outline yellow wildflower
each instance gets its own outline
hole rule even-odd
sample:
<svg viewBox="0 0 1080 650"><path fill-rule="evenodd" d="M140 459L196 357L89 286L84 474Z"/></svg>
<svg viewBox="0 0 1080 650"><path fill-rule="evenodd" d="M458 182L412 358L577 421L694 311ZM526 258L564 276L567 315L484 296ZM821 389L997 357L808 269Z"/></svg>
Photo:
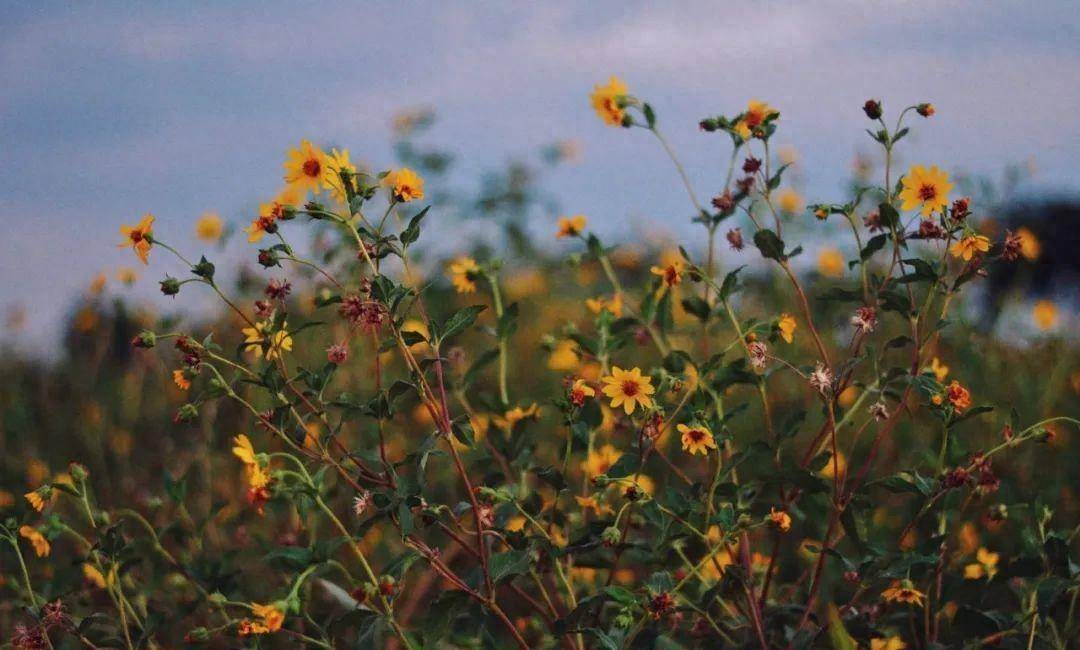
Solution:
<svg viewBox="0 0 1080 650"><path fill-rule="evenodd" d="M581 234L585 228L587 221L585 215L576 215L572 217L560 217L558 220L558 230L556 234L556 238L561 238L577 236Z"/></svg>
<svg viewBox="0 0 1080 650"><path fill-rule="evenodd" d="M125 285L129 286L135 283L138 279L139 275L137 271L130 267L121 267L116 270L116 280Z"/></svg>
<svg viewBox="0 0 1080 650"><path fill-rule="evenodd" d="M973 256L983 253L988 252L990 248L990 241L986 236L980 235L970 235L964 237L955 243L949 248L949 252L955 257L964 259L966 261L970 260Z"/></svg>
<svg viewBox="0 0 1080 650"><path fill-rule="evenodd" d="M625 111L620 104L622 100L628 93L628 89L625 83L616 76L611 76L607 85L595 85L590 97L593 109L605 124L612 126L622 126L625 118Z"/></svg>
<svg viewBox="0 0 1080 650"><path fill-rule="evenodd" d="M894 581L891 586L882 592L882 598L887 602L895 602L908 603L918 605L922 605L925 594L915 589L913 585L908 580L902 581Z"/></svg>
<svg viewBox="0 0 1080 650"><path fill-rule="evenodd" d="M474 293L477 289L476 281L480 276L480 268L475 260L470 257L462 257L450 264L449 271L452 283L458 293Z"/></svg>
<svg viewBox="0 0 1080 650"><path fill-rule="evenodd" d="M825 248L819 253L818 260L818 270L823 275L831 277L839 277L843 275L845 266L843 255L836 248Z"/></svg>
<svg viewBox="0 0 1080 650"><path fill-rule="evenodd" d="M964 571L964 575L965 579L977 580L983 578L992 579L997 573L997 566L999 559L999 554L988 551L985 547L980 547L976 553L976 562L965 566Z"/></svg>
<svg viewBox="0 0 1080 650"><path fill-rule="evenodd" d="M1031 230L1026 227L1022 227L1017 230L1016 234L1020 240L1020 252L1023 257L1029 261L1034 261L1041 255L1041 243L1037 236Z"/></svg>
<svg viewBox="0 0 1080 650"><path fill-rule="evenodd" d="M224 223L220 216L212 212L206 212L195 222L195 233L197 238L203 242L212 243L217 242L221 237L224 231Z"/></svg>
<svg viewBox="0 0 1080 650"><path fill-rule="evenodd" d="M342 174L353 175L357 172L356 168L350 161L350 157L348 149L339 150L334 147L326 158L326 163L330 172L328 175L327 184L330 194L334 199L344 202L347 198L344 185L341 179Z"/></svg>
<svg viewBox="0 0 1080 650"><path fill-rule="evenodd" d="M802 211L805 204L802 196L797 192L790 188L785 188L777 193L777 203L781 211L786 214L790 215L798 213Z"/></svg>
<svg viewBox="0 0 1080 650"><path fill-rule="evenodd" d="M322 150L315 146L308 140L302 140L299 147L288 152L287 159L283 165L285 170L284 178L286 183L293 188L305 194L309 192L318 193L322 187L329 186L332 174L327 156Z"/></svg>
<svg viewBox="0 0 1080 650"><path fill-rule="evenodd" d="M944 381L948 376L950 369L950 367L939 361L938 357L933 357L931 361L930 368L939 383Z"/></svg>
<svg viewBox="0 0 1080 650"><path fill-rule="evenodd" d="M121 234L126 240L118 245L119 248L124 248L129 246L133 249L137 256L144 264L148 264L148 254L151 247L152 226L155 220L154 215L147 213L137 225L133 226L121 225L120 230Z"/></svg>
<svg viewBox="0 0 1080 650"><path fill-rule="evenodd" d="M586 299L586 307L595 314L600 314L605 308L616 317L621 317L623 312L622 298L620 293L616 293L609 300L602 297L598 297L593 299Z"/></svg>
<svg viewBox="0 0 1080 650"><path fill-rule="evenodd" d="M886 638L873 638L870 642L870 650L903 650L908 647L905 642L898 636L893 636Z"/></svg>
<svg viewBox="0 0 1080 650"><path fill-rule="evenodd" d="M293 341L287 330L287 322L283 322L279 331L273 332L267 339L267 334L273 326L268 320L256 323L254 327L243 328L242 332L245 336L245 352L254 352L257 358L264 355L268 361L272 361L281 356L282 352L292 351Z"/></svg>
<svg viewBox="0 0 1080 650"><path fill-rule="evenodd" d="M612 368L612 374L600 379L605 384L601 391L611 399L611 408L617 408L621 405L627 415L633 414L639 404L644 409L652 408L654 402L650 396L655 392L655 388L651 385L651 377L642 375L640 369L636 367L627 371L616 366Z"/></svg>
<svg viewBox="0 0 1080 650"><path fill-rule="evenodd" d="M703 426L689 426L685 424L678 424L676 428L681 435L682 449L692 455L700 453L707 456L709 449L716 449L717 445L713 435L709 429Z"/></svg>
<svg viewBox="0 0 1080 650"><path fill-rule="evenodd" d="M28 540L33 547L37 557L45 557L49 555L51 550L51 546L47 539L37 529L27 525L24 525L19 528L20 535Z"/></svg>
<svg viewBox="0 0 1080 650"><path fill-rule="evenodd" d="M517 406L505 413L504 416L494 416L492 419L495 424L506 431L511 432L518 423L526 419L535 419L539 417L540 410L537 404L533 403L529 407L525 408Z"/></svg>
<svg viewBox="0 0 1080 650"><path fill-rule="evenodd" d="M418 174L409 168L404 167L392 171L383 178L382 185L389 188L393 199L398 202L407 202L424 198L424 181Z"/></svg>
<svg viewBox="0 0 1080 650"><path fill-rule="evenodd" d="M769 521L779 530L784 533L788 532L790 530L792 521L790 516L786 511L770 508Z"/></svg>
<svg viewBox="0 0 1080 650"><path fill-rule="evenodd" d="M939 210L943 210L948 206L948 194L954 186L948 179L948 174L935 166L931 166L928 170L920 165L913 165L903 179L903 188L898 196L903 202L901 208L906 211L918 208L922 216L926 217Z"/></svg>
<svg viewBox="0 0 1080 650"><path fill-rule="evenodd" d="M251 607L253 614L261 618L263 625L265 625L269 632L275 632L281 629L285 616L283 612L274 604L263 605L252 603Z"/></svg>
<svg viewBox="0 0 1080 650"><path fill-rule="evenodd" d="M794 317L787 313L782 313L777 324L782 339L789 344L793 342L793 335L797 327L797 322Z"/></svg>
<svg viewBox="0 0 1080 650"><path fill-rule="evenodd" d="M581 467L587 474L590 479L605 474L618 460L621 457L622 453L609 444L605 444L598 449L591 451L586 460L581 463Z"/></svg>
<svg viewBox="0 0 1080 650"><path fill-rule="evenodd" d="M562 340L557 343L549 356L547 365L549 369L559 372L569 371L575 369L579 363L579 359L576 350L576 343L570 340Z"/></svg>
<svg viewBox="0 0 1080 650"><path fill-rule="evenodd" d="M661 292L669 288L673 288L681 283L684 266L682 259L674 260L663 266L652 266L650 272L654 275L658 276L662 279Z"/></svg>
<svg viewBox="0 0 1080 650"><path fill-rule="evenodd" d="M1045 331L1051 330L1057 325L1059 316L1058 312L1058 308L1055 303L1049 300L1039 300L1035 304L1032 310L1032 317L1036 325L1040 330Z"/></svg>

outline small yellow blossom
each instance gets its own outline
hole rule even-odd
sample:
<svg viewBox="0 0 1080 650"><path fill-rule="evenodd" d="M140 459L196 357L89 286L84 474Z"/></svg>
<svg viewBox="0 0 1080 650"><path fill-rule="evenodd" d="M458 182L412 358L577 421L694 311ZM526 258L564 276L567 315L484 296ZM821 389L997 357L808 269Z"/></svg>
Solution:
<svg viewBox="0 0 1080 650"><path fill-rule="evenodd" d="M826 248L820 251L817 264L819 272L823 275L831 277L839 277L843 275L845 266L844 259L840 251L834 248Z"/></svg>
<svg viewBox="0 0 1080 650"><path fill-rule="evenodd" d="M148 264L148 255L151 247L152 227L155 220L154 215L147 213L137 225L133 226L121 225L120 230L121 234L126 240L118 245L119 248L131 247L139 258L144 264Z"/></svg>
<svg viewBox="0 0 1080 650"><path fill-rule="evenodd" d="M892 636L887 638L873 638L870 642L870 650L904 650L908 647L901 637L896 636Z"/></svg>
<svg viewBox="0 0 1080 650"><path fill-rule="evenodd" d="M652 408L654 402L650 396L655 392L655 388L651 385L651 377L642 375L640 369L636 367L628 371L615 366L611 368L613 374L600 378L604 385L601 391L611 399L611 408L617 408L621 405L627 415L633 414L639 404L644 409Z"/></svg>
<svg viewBox="0 0 1080 650"><path fill-rule="evenodd" d="M690 426L680 423L676 427L681 436L682 449L692 455L699 453L707 457L709 449L716 449L717 445L711 432L707 427L701 426Z"/></svg>
<svg viewBox="0 0 1080 650"><path fill-rule="evenodd" d="M173 371L173 381L180 389L186 391L190 389L191 383L189 379L186 376L183 370L178 369Z"/></svg>
<svg viewBox="0 0 1080 650"><path fill-rule="evenodd" d="M777 193L777 203L781 211L789 215L797 214L803 210L805 204L802 196L797 192L790 188L785 188Z"/></svg>
<svg viewBox="0 0 1080 650"><path fill-rule="evenodd" d="M783 313L780 317L777 324L781 337L785 342L789 344L793 342L793 335L797 327L797 323L794 317L787 313Z"/></svg>
<svg viewBox="0 0 1080 650"><path fill-rule="evenodd" d="M537 419L541 411L535 402L528 407L524 408L517 406L509 410L502 416L494 416L492 419L495 424L509 433L520 422L527 419Z"/></svg>
<svg viewBox="0 0 1080 650"><path fill-rule="evenodd" d="M906 580L902 582L898 581L893 582L891 586L882 592L882 598L887 602L895 602L908 603L918 605L922 605L925 594L915 589L910 582Z"/></svg>
<svg viewBox="0 0 1080 650"><path fill-rule="evenodd" d="M1042 248L1041 243L1037 236L1028 227L1020 227L1016 233L1020 240L1020 253L1027 261L1033 261L1039 258Z"/></svg>
<svg viewBox="0 0 1080 650"><path fill-rule="evenodd" d="M104 575L94 566L85 562L82 566L83 575L85 580L99 589L104 589L107 585Z"/></svg>
<svg viewBox="0 0 1080 650"><path fill-rule="evenodd" d="M575 499L578 505L584 510L591 510L595 515L600 516L607 514L613 514L613 508L607 504L600 504L594 495L586 497L576 496Z"/></svg>
<svg viewBox="0 0 1080 650"><path fill-rule="evenodd" d="M568 393L570 402L576 406L580 407L584 405L585 400L595 396L595 390L582 379L577 379L570 388Z"/></svg>
<svg viewBox="0 0 1080 650"><path fill-rule="evenodd" d="M344 202L347 198L344 185L341 178L343 174L350 176L356 174L356 168L350 161L350 155L348 149L343 149L339 151L337 148L333 148L325 160L330 172L328 176L327 183L330 194L334 199Z"/></svg>
<svg viewBox="0 0 1080 650"><path fill-rule="evenodd" d="M991 579L997 574L997 565L999 561L999 554L988 551L986 548L980 547L976 553L976 562L966 565L964 569L964 575L965 579L976 580L984 578Z"/></svg>
<svg viewBox="0 0 1080 650"><path fill-rule="evenodd" d="M329 186L332 174L327 156L320 148L313 146L309 140L302 140L299 147L288 152L287 159L283 165L285 170L284 179L288 185L304 194L311 193L317 193L325 186Z"/></svg>
<svg viewBox="0 0 1080 650"><path fill-rule="evenodd" d="M267 605L263 605L252 603L251 607L253 614L261 618L263 623L270 632L275 632L281 629L285 616L283 612L275 605L271 604Z"/></svg>
<svg viewBox="0 0 1080 650"><path fill-rule="evenodd" d="M224 222L218 214L211 212L206 212L195 222L195 234L198 239L207 243L213 243L218 241L221 237L224 231Z"/></svg>
<svg viewBox="0 0 1080 650"><path fill-rule="evenodd" d="M103 273L98 273L91 282L91 283L88 289L88 293L93 296L101 294L106 286L107 280L107 276Z"/></svg>
<svg viewBox="0 0 1080 650"><path fill-rule="evenodd" d="M735 132L744 140L749 140L752 135L754 129L771 117L778 116L779 112L768 104L757 100L752 100L748 102L747 109L735 125Z"/></svg>
<svg viewBox="0 0 1080 650"><path fill-rule="evenodd" d="M932 166L928 169L920 165L913 165L903 179L903 188L898 196L903 202L901 208L906 211L918 208L922 216L926 217L939 210L943 210L948 206L948 194L954 186L948 179L948 174L936 166Z"/></svg>
<svg viewBox="0 0 1080 650"><path fill-rule="evenodd" d="M792 521L790 516L786 511L770 508L769 519L770 523L783 533L790 531Z"/></svg>
<svg viewBox="0 0 1080 650"><path fill-rule="evenodd" d="M47 539L37 529L27 525L24 525L19 528L20 535L28 540L32 545L37 557L45 557L49 555L51 550L51 546Z"/></svg>
<svg viewBox="0 0 1080 650"><path fill-rule="evenodd" d="M129 267L119 267L116 272L116 277L117 281L127 286L133 285L138 279L139 275L136 269Z"/></svg>
<svg viewBox="0 0 1080 650"><path fill-rule="evenodd" d="M609 444L605 444L598 449L594 449L588 456L586 460L581 463L581 467L586 473L590 479L605 474L621 457L622 453Z"/></svg>
<svg viewBox="0 0 1080 650"><path fill-rule="evenodd" d="M673 288L677 286L681 283L684 266L683 260L674 260L662 266L652 266L650 272L655 275L662 279L661 292L669 288Z"/></svg>
<svg viewBox="0 0 1080 650"><path fill-rule="evenodd" d="M609 311L613 315L617 317L621 317L623 312L622 295L616 292L609 300L601 297L586 299L586 305L590 311L595 314L599 314L605 309Z"/></svg>
<svg viewBox="0 0 1080 650"><path fill-rule="evenodd" d="M949 252L955 257L964 259L966 261L970 260L973 256L988 252L990 248L990 241L986 236L980 235L970 235L964 237L955 243L949 248Z"/></svg>
<svg viewBox="0 0 1080 650"><path fill-rule="evenodd" d="M293 347L293 340L287 330L287 322L283 322L279 331L273 332L267 339L267 333L272 329L272 324L268 321L256 322L254 327L243 328L242 332L245 337L245 351L255 353L257 358L264 356L270 362L280 357L283 352L291 351Z"/></svg>
<svg viewBox="0 0 1080 650"><path fill-rule="evenodd" d="M573 237L581 234L585 228L587 221L585 215L576 215L571 217L560 217L558 220L558 230L556 234L557 238Z"/></svg>
<svg viewBox="0 0 1080 650"><path fill-rule="evenodd" d="M424 181L418 174L409 168L404 167L393 171L383 178L382 185L390 189L392 198L398 202L406 202L424 199Z"/></svg>
<svg viewBox="0 0 1080 650"><path fill-rule="evenodd" d="M591 104L594 110L604 123L613 126L622 126L625 116L625 111L620 105L621 99L627 95L628 89L625 83L616 76L612 76L607 85L595 85L590 97Z"/></svg>
<svg viewBox="0 0 1080 650"><path fill-rule="evenodd" d="M24 496L27 501L35 511L42 512L46 506L49 495L47 494L42 495L44 488L26 493Z"/></svg>
<svg viewBox="0 0 1080 650"><path fill-rule="evenodd" d="M461 257L449 265L449 271L452 283L458 293L474 293L477 289L476 281L480 276L480 268L475 260L470 257Z"/></svg>
<svg viewBox="0 0 1080 650"><path fill-rule="evenodd" d="M576 343L570 340L562 340L557 343L549 356L547 365L549 369L559 372L565 372L575 369L579 364L579 359L576 350L577 348Z"/></svg>
<svg viewBox="0 0 1080 650"><path fill-rule="evenodd" d="M934 374L936 379L939 383L944 382L948 375L950 370L950 367L941 362L937 357L933 357L931 361L930 368Z"/></svg>
<svg viewBox="0 0 1080 650"><path fill-rule="evenodd" d="M1045 331L1051 330L1057 325L1059 318L1058 307L1053 301L1043 299L1036 302L1032 310L1032 317L1035 324L1040 330Z"/></svg>

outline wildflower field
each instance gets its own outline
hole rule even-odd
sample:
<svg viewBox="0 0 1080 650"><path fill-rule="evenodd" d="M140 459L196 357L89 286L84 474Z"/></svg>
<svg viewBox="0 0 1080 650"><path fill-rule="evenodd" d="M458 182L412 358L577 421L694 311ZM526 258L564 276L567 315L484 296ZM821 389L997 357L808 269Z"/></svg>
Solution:
<svg viewBox="0 0 1080 650"><path fill-rule="evenodd" d="M350 151L304 140L284 154L281 190L235 226L210 213L194 225L203 250L188 250L186 234L157 227L154 215L118 215L118 246L129 249L133 266L96 280L69 320L63 355L49 364L7 353L0 361L0 630L12 648L660 648L1073 648L1080 635L1078 460L1070 448L1080 426L1080 358L1066 305L1016 284L1053 256L1038 223L1002 223L994 200L930 160L900 165L906 135L936 115L930 102L894 107L869 99L851 130L866 131L874 156L861 161L845 196L801 197L773 137L786 127L781 108L756 100L701 119L700 145L723 152L711 187L695 187L663 134L662 111L614 76L580 100L599 128L633 140L685 202L697 233L691 242L601 240L585 214L553 212L535 178L575 154L571 143L551 147L534 166L512 166L473 197L447 187L451 157L422 143L432 115L408 112L395 125L400 159L371 170L350 159ZM176 308L158 315L104 286L157 281ZM499 246L472 243L439 220L452 207L497 229ZM226 281L215 256L230 237L250 244L242 272ZM1001 305L1018 307L1029 327L1014 336L985 325ZM165 259L188 270L177 278L155 269ZM219 306L209 313L192 304L209 297Z"/></svg>

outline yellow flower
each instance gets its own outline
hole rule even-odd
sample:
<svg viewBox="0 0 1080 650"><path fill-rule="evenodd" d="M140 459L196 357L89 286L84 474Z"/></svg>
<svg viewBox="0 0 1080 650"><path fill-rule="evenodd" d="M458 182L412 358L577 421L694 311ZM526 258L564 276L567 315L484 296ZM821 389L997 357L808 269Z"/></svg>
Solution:
<svg viewBox="0 0 1080 650"><path fill-rule="evenodd" d="M525 408L518 406L506 412L503 417L495 416L492 419L495 424L509 433L512 431L516 424L526 419L535 419L539 417L540 410L537 404L533 403L529 407Z"/></svg>
<svg viewBox="0 0 1080 650"><path fill-rule="evenodd" d="M37 529L27 525L22 525L19 530L20 535L30 541L38 558L49 556L51 549L50 543L46 539Z"/></svg>
<svg viewBox="0 0 1080 650"><path fill-rule="evenodd" d="M296 187L287 185L271 202L260 204L259 213L248 228L243 229L248 233L248 243L255 243L261 240L265 234L276 232L277 222L283 215L286 208L296 205L304 198Z"/></svg>
<svg viewBox="0 0 1080 650"><path fill-rule="evenodd" d="M393 199L398 202L407 202L424 198L424 180L411 169L403 167L388 173L382 180L382 186L390 188Z"/></svg>
<svg viewBox="0 0 1080 650"><path fill-rule="evenodd" d="M587 474L591 478L605 474L618 460L623 454L608 443L601 447L590 452L587 459L581 463L581 467Z"/></svg>
<svg viewBox="0 0 1080 650"><path fill-rule="evenodd" d="M933 357L931 361L930 368L939 383L944 381L948 376L950 369L950 367L939 361L938 357Z"/></svg>
<svg viewBox="0 0 1080 650"><path fill-rule="evenodd" d="M185 375L183 370L178 369L173 371L173 381L180 389L186 391L190 389L191 383L189 379Z"/></svg>
<svg viewBox="0 0 1080 650"><path fill-rule="evenodd" d="M155 219L154 215L147 213L137 225L133 226L121 225L120 231L125 240L117 246L121 249L129 246L133 249L137 256L144 264L148 264L148 254L151 247L152 226Z"/></svg>
<svg viewBox="0 0 1080 650"><path fill-rule="evenodd" d="M82 567L84 579L99 589L104 589L107 584L105 577L97 568L90 564L84 563Z"/></svg>
<svg viewBox="0 0 1080 650"><path fill-rule="evenodd" d="M607 124L613 126L622 126L626 114L620 104L621 99L627 95L628 89L624 82L615 76L611 76L607 85L595 85L590 97L592 107L599 117Z"/></svg>
<svg viewBox="0 0 1080 650"><path fill-rule="evenodd" d="M43 495L42 493L43 489L39 488L38 490L32 491L25 494L24 497L35 511L42 512L47 504L48 495Z"/></svg>
<svg viewBox="0 0 1080 650"><path fill-rule="evenodd" d="M968 564L964 570L964 578L977 580L984 578L991 579L997 574L997 566L999 559L999 554L988 551L989 550L981 546L976 553L976 563Z"/></svg>
<svg viewBox="0 0 1080 650"><path fill-rule="evenodd" d="M598 516L602 516L604 514L613 514L613 508L607 504L600 504L597 500L595 496L581 497L576 495L575 499L578 505L584 510L590 510Z"/></svg>
<svg viewBox="0 0 1080 650"><path fill-rule="evenodd" d="M249 438L244 434L240 434L234 437L234 446L231 452L245 464L257 464L254 448Z"/></svg>
<svg viewBox="0 0 1080 650"><path fill-rule="evenodd" d="M882 598L887 602L897 602L921 605L925 595L913 587L910 582L906 580L902 582L898 581L893 582L891 586L882 592Z"/></svg>
<svg viewBox="0 0 1080 650"><path fill-rule="evenodd" d="M786 511L780 510L779 511L774 508L770 508L769 521L782 532L785 533L790 530L792 521L790 516Z"/></svg>
<svg viewBox="0 0 1080 650"><path fill-rule="evenodd" d="M571 237L580 235L586 226L587 221L585 215L576 215L572 217L560 217L558 220L558 230L556 234L557 238Z"/></svg>
<svg viewBox="0 0 1080 650"><path fill-rule="evenodd" d="M818 473L822 477L830 479L834 477L834 471L838 469L842 478L844 476L846 468L846 458L843 452L838 451L835 460L836 467L834 469L834 461L832 457Z"/></svg>
<svg viewBox="0 0 1080 650"><path fill-rule="evenodd" d="M318 193L323 186L329 187L332 175L327 156L322 150L315 146L308 140L302 140L299 147L288 152L287 159L283 165L285 170L284 179L289 186L305 194L309 192Z"/></svg>
<svg viewBox="0 0 1080 650"><path fill-rule="evenodd" d="M326 163L330 171L327 184L332 197L339 201L345 201L347 197L341 177L342 173L353 175L357 170L351 163L348 149L339 150L334 147L326 159Z"/></svg>
<svg viewBox="0 0 1080 650"><path fill-rule="evenodd" d="M129 286L135 283L138 279L139 275L137 271L130 267L122 267L116 270L116 280L123 284Z"/></svg>
<svg viewBox="0 0 1080 650"><path fill-rule="evenodd" d="M1032 317L1037 327L1044 332L1054 328L1058 321L1058 308L1055 303L1049 300L1039 300L1035 304L1032 310Z"/></svg>
<svg viewBox="0 0 1080 650"><path fill-rule="evenodd" d="M616 317L621 317L623 311L621 294L615 293L611 299L606 299L602 297L598 297L594 299L586 299L586 307L595 314L600 314L605 308Z"/></svg>
<svg viewBox="0 0 1080 650"><path fill-rule="evenodd" d="M251 607L253 614L261 618L263 625L265 625L269 632L275 632L281 629L285 617L284 613L273 604L263 605L252 603Z"/></svg>
<svg viewBox="0 0 1080 650"><path fill-rule="evenodd" d="M579 407L583 406L586 399L596 396L595 390L586 383L584 379L576 379L569 391L569 398L571 403Z"/></svg>
<svg viewBox="0 0 1080 650"><path fill-rule="evenodd" d="M662 266L655 266L651 267L650 272L654 275L659 276L662 280L661 291L677 286L681 283L684 266L683 262L680 258Z"/></svg>
<svg viewBox="0 0 1080 650"><path fill-rule="evenodd" d="M797 323L794 317L787 313L783 313L780 317L777 326L784 341L790 344L793 340L793 335L797 327Z"/></svg>
<svg viewBox="0 0 1080 650"><path fill-rule="evenodd" d="M245 336L245 352L254 352L258 359L264 355L267 360L272 361L281 356L282 352L292 351L293 341L287 330L287 322L283 322L279 331L273 332L267 339L267 334L273 326L269 321L257 322L254 327L243 328L242 332Z"/></svg>
<svg viewBox="0 0 1080 650"><path fill-rule="evenodd" d="M804 207L804 201L802 196L794 190L789 188L783 188L777 195L777 203L782 212L790 215L798 213L802 211Z"/></svg>
<svg viewBox="0 0 1080 650"><path fill-rule="evenodd" d="M462 257L450 264L449 271L452 283L458 293L474 293L477 289L476 281L480 275L480 268L475 260L470 257Z"/></svg>
<svg viewBox="0 0 1080 650"><path fill-rule="evenodd" d="M753 130L771 117L778 116L779 112L768 104L757 100L752 100L748 102L747 109L736 123L734 128L736 133L744 140L749 140L753 133Z"/></svg>
<svg viewBox="0 0 1080 650"><path fill-rule="evenodd" d="M640 369L636 367L627 371L616 366L612 368L612 375L600 378L604 385L601 391L611 399L611 408L617 408L621 405L627 415L633 414L639 404L644 409L652 408L654 402L650 396L655 392L655 388L651 385L651 377L641 375Z"/></svg>
<svg viewBox="0 0 1080 650"><path fill-rule="evenodd" d="M195 233L197 238L202 241L209 243L214 243L220 239L224 230L224 223L220 216L215 213L210 212L206 212L195 222Z"/></svg>
<svg viewBox="0 0 1080 650"><path fill-rule="evenodd" d="M677 429L681 436L682 449L692 455L699 453L708 456L708 450L717 448L713 435L709 429L703 426L689 426L685 424L678 424Z"/></svg>
<svg viewBox="0 0 1080 650"><path fill-rule="evenodd" d="M843 255L836 248L825 248L819 253L818 260L818 270L823 275L831 277L839 277L843 275L845 266Z"/></svg>
<svg viewBox="0 0 1080 650"><path fill-rule="evenodd" d="M548 358L548 368L554 371L561 372L569 371L574 369L578 366L579 362L578 356L576 352L576 344L570 340L563 340L558 342Z"/></svg>
<svg viewBox="0 0 1080 650"><path fill-rule="evenodd" d="M1022 256L1029 261L1034 261L1041 255L1041 242L1031 230L1025 227L1020 227L1015 234L1020 238L1020 251Z"/></svg>
<svg viewBox="0 0 1080 650"><path fill-rule="evenodd" d="M926 217L939 210L943 210L948 206L948 194L954 186L948 179L948 174L935 166L931 166L928 170L920 165L913 165L903 180L903 188L898 197L903 201L902 209L906 211L919 208L922 216Z"/></svg>
<svg viewBox="0 0 1080 650"><path fill-rule="evenodd" d="M977 254L986 253L990 248L990 241L986 236L980 235L970 235L964 237L955 243L950 247L949 251L954 257L961 258L967 261Z"/></svg>
<svg viewBox="0 0 1080 650"><path fill-rule="evenodd" d="M871 639L870 646L870 650L903 650L908 647L905 642L898 636L893 636L884 639L878 638Z"/></svg>

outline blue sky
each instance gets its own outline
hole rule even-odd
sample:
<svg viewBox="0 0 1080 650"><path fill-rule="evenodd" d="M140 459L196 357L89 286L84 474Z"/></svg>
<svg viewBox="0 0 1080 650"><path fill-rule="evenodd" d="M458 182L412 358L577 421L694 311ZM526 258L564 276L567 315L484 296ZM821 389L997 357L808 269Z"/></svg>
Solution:
<svg viewBox="0 0 1080 650"><path fill-rule="evenodd" d="M213 210L238 225L249 219L257 201L278 189L283 152L301 138L347 145L355 158L385 167L391 159L387 124L403 106L435 106L440 120L430 139L459 153L459 177L468 179L559 138L578 138L585 158L545 179L566 210L587 213L603 230L631 220L645 231L657 223L682 224L687 210L669 163L644 133L605 128L593 115L586 100L592 85L615 73L658 109L662 126L681 155L700 194L710 196L721 182L727 153L720 138L702 136L695 124L705 114L738 112L750 98L765 99L783 111L780 141L799 150L799 183L811 201L837 198L856 150L870 151L860 107L867 96L882 98L888 110L922 100L935 102L940 112L911 135L903 154L908 162L937 163L951 170L998 175L1007 163L1034 161L1037 171L1029 191L1080 192L1080 22L1068 0L941 2L497 2L235 3L0 3L5 35L0 42L0 153L0 310L21 304L31 313L25 339L36 346L54 336L59 318L97 272L133 263L129 251L116 250L117 227L149 211L158 216L158 232L194 251L190 224L204 211ZM176 269L161 261L145 271L137 292L151 298L156 278ZM692 231L676 224L667 228L684 237Z"/></svg>

